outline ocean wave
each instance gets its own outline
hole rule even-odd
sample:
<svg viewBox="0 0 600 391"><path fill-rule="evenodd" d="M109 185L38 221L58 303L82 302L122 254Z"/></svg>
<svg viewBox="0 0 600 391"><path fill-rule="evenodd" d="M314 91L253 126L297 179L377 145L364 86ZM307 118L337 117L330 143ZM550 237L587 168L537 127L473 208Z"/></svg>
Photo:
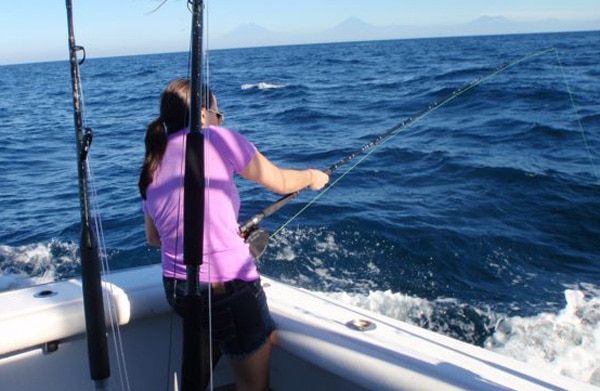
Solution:
<svg viewBox="0 0 600 391"><path fill-rule="evenodd" d="M333 293L321 293L321 294L352 305L378 313L427 329L476 345L481 346L492 331L491 327L494 323L495 315L466 304L461 303L455 299L444 299L430 300L388 290L384 291L371 291L367 293L349 293L345 292Z"/></svg>
<svg viewBox="0 0 600 391"><path fill-rule="evenodd" d="M468 67L460 69L451 68L444 72L436 75L433 78L434 81L471 81L490 74L491 70L490 68L476 67Z"/></svg>
<svg viewBox="0 0 600 391"><path fill-rule="evenodd" d="M600 386L600 288L589 285L581 289L569 289L564 292L566 303L565 307L557 313L543 313L530 317L520 317L502 318L497 323L493 334L485 343L486 348L534 365L542 365L550 368L555 372Z"/></svg>
<svg viewBox="0 0 600 391"><path fill-rule="evenodd" d="M582 124L586 124L587 126L596 124L600 124L600 113L591 113L583 116L580 120L581 120Z"/></svg>
<svg viewBox="0 0 600 391"><path fill-rule="evenodd" d="M371 291L367 293L328 292L319 294L362 308L441 333L445 335L478 345L507 356L589 383L600 386L600 303L600 289L588 285L586 289L569 289L564 292L566 303L565 307L557 313L546 312L528 317L507 317L502 314L481 310L452 299L429 300L390 291Z"/></svg>
<svg viewBox="0 0 600 391"><path fill-rule="evenodd" d="M334 66L343 66L362 65L362 61L360 59L352 58L323 58L318 61L318 65L327 67Z"/></svg>
<svg viewBox="0 0 600 391"><path fill-rule="evenodd" d="M382 241L377 246L373 246L371 239L362 235L357 231L333 232L328 229L313 227L298 229L289 229L283 228L280 232L275 231L266 253L262 258L261 269L265 274L293 285L298 285L314 290L337 291L341 290L362 292L372 289L382 283L381 278L377 278L380 274L380 267L377 262L389 248L387 244ZM351 260L358 259L364 260L358 265Z"/></svg>
<svg viewBox="0 0 600 391"><path fill-rule="evenodd" d="M291 123L299 123L296 127L304 126L308 125L312 126L319 121L328 121L342 117L334 112L324 110L312 109L302 106L285 109L284 111L274 113L274 118L279 118L283 121ZM306 123L302 124L302 121L307 121L309 118L312 125Z"/></svg>
<svg viewBox="0 0 600 391"><path fill-rule="evenodd" d="M71 242L62 242L53 240L47 243L37 243L14 247L0 244L0 292L51 282L64 278L74 277L78 272L80 265L76 244Z"/></svg>
<svg viewBox="0 0 600 391"><path fill-rule="evenodd" d="M242 84L241 87L242 90L252 90L254 89L261 90L280 89L288 87L284 84L273 83L269 82L258 82L260 83L252 84Z"/></svg>

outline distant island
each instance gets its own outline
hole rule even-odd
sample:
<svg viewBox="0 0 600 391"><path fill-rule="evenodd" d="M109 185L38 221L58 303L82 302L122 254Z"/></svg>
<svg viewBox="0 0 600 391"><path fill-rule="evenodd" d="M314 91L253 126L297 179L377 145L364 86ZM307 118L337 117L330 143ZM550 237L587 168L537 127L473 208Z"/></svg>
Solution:
<svg viewBox="0 0 600 391"><path fill-rule="evenodd" d="M502 16L483 16L468 23L447 25L424 26L416 25L399 25L377 26L368 23L356 17L350 17L331 28L320 32L300 34L272 31L256 24L248 24L240 26L229 33L219 36L212 37L211 47L216 49L282 45L308 43L319 43L392 39L437 37L534 33L576 31L589 31L600 30L600 20L593 21L544 19L535 21L515 21Z"/></svg>

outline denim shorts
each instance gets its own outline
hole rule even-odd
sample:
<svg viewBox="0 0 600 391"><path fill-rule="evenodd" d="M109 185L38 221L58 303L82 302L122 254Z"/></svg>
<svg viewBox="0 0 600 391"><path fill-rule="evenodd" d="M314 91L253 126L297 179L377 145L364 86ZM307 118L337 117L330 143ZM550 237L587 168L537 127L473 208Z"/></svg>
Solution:
<svg viewBox="0 0 600 391"><path fill-rule="evenodd" d="M211 295L211 305L208 304L208 284L200 282L200 300L196 301L197 310L202 311L202 333L209 333L208 320L212 323L211 334L213 341L218 343L222 353L234 359L242 359L251 355L264 346L275 327L274 323L270 315L266 298L260 279L255 280L248 282L240 280L234 280L224 283L225 289L217 292L214 288ZM163 277L163 281L166 297L172 307L180 316L184 317L184 300L187 290L187 284L185 280L177 280L173 278ZM209 317L209 307L211 312Z"/></svg>

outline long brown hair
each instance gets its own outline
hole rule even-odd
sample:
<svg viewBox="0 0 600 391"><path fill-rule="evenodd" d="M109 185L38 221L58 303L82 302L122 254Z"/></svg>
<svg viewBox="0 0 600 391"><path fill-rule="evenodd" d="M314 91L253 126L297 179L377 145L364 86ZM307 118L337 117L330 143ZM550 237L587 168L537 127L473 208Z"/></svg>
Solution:
<svg viewBox="0 0 600 391"><path fill-rule="evenodd" d="M190 114L190 83L188 79L180 78L172 81L167 85L161 95L160 106L160 115L148 125L145 137L145 155L139 179L138 185L141 196L145 201L147 189L152 182L155 171L159 166L166 150L168 139L168 135L188 127ZM202 102L206 101L205 97L210 95L212 104L213 96L207 89L202 88Z"/></svg>

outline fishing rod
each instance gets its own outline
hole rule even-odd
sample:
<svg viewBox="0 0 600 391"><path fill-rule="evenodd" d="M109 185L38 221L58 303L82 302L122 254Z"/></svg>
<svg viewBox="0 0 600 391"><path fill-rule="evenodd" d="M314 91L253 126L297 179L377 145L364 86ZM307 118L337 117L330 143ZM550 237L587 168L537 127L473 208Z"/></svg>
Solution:
<svg viewBox="0 0 600 391"><path fill-rule="evenodd" d="M203 0L188 0L192 13L192 31L191 98L190 131L186 138L185 175L184 180L184 202L183 213L184 217L183 262L186 266L186 273L187 291L184 297L183 341L181 382L183 391L199 390L202 386L205 367L202 363L202 349L201 326L203 314L199 289L199 271L202 263L204 219L204 175L204 137L201 131L202 64L203 39Z"/></svg>
<svg viewBox="0 0 600 391"><path fill-rule="evenodd" d="M105 389L106 381L110 375L106 326L100 269L100 260L96 233L94 229L90 205L88 186L87 158L92 139L92 129L86 128L84 133L81 105L81 89L79 67L85 60L85 49L75 44L72 4L72 0L66 0L72 85L74 117L77 151L78 176L81 217L81 228L80 249L82 273L82 286L87 339L89 365L91 378L96 382L96 389ZM78 61L77 54L80 50L83 54L82 60Z"/></svg>
<svg viewBox="0 0 600 391"><path fill-rule="evenodd" d="M521 63L546 54L552 52L556 52L556 48L550 48L520 58L512 62L499 66L489 73L485 75L473 80L450 94L440 101L431 104L421 110L390 129L369 141L356 151L337 161L324 171L326 174L330 175L338 169L369 150L373 151L375 147L379 146L394 136L401 131L411 126L431 113L456 99L468 91L476 87L485 81ZM259 212L240 226L240 234L250 245L250 249L254 259L258 259L265 249L270 236L268 232L258 228L259 223L267 217L275 213L300 194L301 190L285 195ZM332 187L336 182L327 186L326 190Z"/></svg>

